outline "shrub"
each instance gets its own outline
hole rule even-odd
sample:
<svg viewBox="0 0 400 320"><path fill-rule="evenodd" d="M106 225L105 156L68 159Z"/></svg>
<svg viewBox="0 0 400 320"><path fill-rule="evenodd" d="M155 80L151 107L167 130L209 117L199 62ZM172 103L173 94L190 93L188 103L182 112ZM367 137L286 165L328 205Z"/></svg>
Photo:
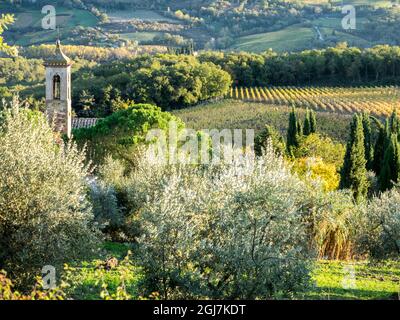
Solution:
<svg viewBox="0 0 400 320"><path fill-rule="evenodd" d="M398 259L400 252L400 209L399 205L400 201L400 191L398 188L387 192L378 197L372 199L368 205L363 208L362 222L358 231L358 248L361 253L368 254L375 259L394 258Z"/></svg>
<svg viewBox="0 0 400 320"><path fill-rule="evenodd" d="M121 93L122 98L137 101L135 102L156 104L164 109L174 109L189 106L209 99L223 97L228 93L232 83L231 76L220 67L210 62L200 62L196 57L187 55L158 54L154 56L145 55L126 61L120 61L102 65L91 70L86 70L79 73L75 82L80 91L86 90L95 96L97 104L104 102L104 96L101 89L110 84Z"/></svg>
<svg viewBox="0 0 400 320"><path fill-rule="evenodd" d="M127 166L122 162L107 156L105 163L99 169L99 175L104 182L115 188L119 208L123 214L124 218L124 223L122 230L130 241L136 241L142 232L141 224L138 218L140 211L144 206L148 198L155 198L154 192L163 188L165 181L172 171L174 167L164 167L147 165L143 161L139 161L134 168Z"/></svg>
<svg viewBox="0 0 400 320"><path fill-rule="evenodd" d="M136 101L148 103L153 103L164 108L179 108L192 105L206 99L221 97L227 93L232 83L230 75L219 67L210 62L200 63L196 58L191 56L160 55L138 64L139 68L132 73L132 79L128 86L129 97Z"/></svg>
<svg viewBox="0 0 400 320"><path fill-rule="evenodd" d="M87 198L87 185L85 179L89 169L83 163L84 155L78 151L74 144L62 145L56 144L54 135L43 115L14 108L3 111L0 115L0 205L0 267L6 270L13 276L34 279L33 275L46 265L58 266L66 261L90 255L97 243L96 233L91 224L93 216L90 204Z"/></svg>
<svg viewBox="0 0 400 320"><path fill-rule="evenodd" d="M326 163L319 158L302 158L293 160L293 168L294 172L298 173L301 177L313 180L320 180L322 184L322 188L326 191L332 191L337 189L339 185L340 177L334 164Z"/></svg>
<svg viewBox="0 0 400 320"><path fill-rule="evenodd" d="M320 158L326 163L330 163L335 165L339 169L342 165L345 152L345 147L340 143L335 142L328 137L323 136L319 134L314 133L307 136L304 136L300 139L299 146L295 151L295 156L298 158L306 158L311 157Z"/></svg>
<svg viewBox="0 0 400 320"><path fill-rule="evenodd" d="M109 155L128 162L133 166L136 162L136 153L138 146L146 141L146 135L148 131L154 128L163 130L167 130L170 122L175 121L178 128L183 128L184 124L180 119L166 112L162 112L161 109L155 106L146 104L136 104L127 109L119 111L99 121L94 127L75 130L74 135L75 140L82 146L87 145L89 156L97 162L103 163L105 158Z"/></svg>
<svg viewBox="0 0 400 320"><path fill-rule="evenodd" d="M90 184L90 200L92 204L93 208L94 218L97 223L102 231L114 237L116 236L120 229L123 225L123 217L117 201L116 193L113 187L107 184L103 181L97 179L93 179Z"/></svg>
<svg viewBox="0 0 400 320"><path fill-rule="evenodd" d="M58 288L44 291L42 288L42 283L38 279L37 283L31 291L27 294L23 294L15 290L13 282L7 278L7 273L3 271L0 271L0 301L9 300L65 300L65 294L62 290L62 288Z"/></svg>
<svg viewBox="0 0 400 320"><path fill-rule="evenodd" d="M285 154L286 146L283 138L272 126L266 125L264 129L256 136L254 149L257 156L261 156L265 148L267 148L268 144L271 142L274 148L275 153L279 155L283 155Z"/></svg>
<svg viewBox="0 0 400 320"><path fill-rule="evenodd" d="M250 162L227 165L203 167L183 166L155 167L142 162L141 170L149 173L137 175L135 191L142 188L140 202L142 207L138 208L139 218L144 234L139 240L140 248L140 257L139 262L144 268L148 290L157 291L165 298L269 298L278 294L287 295L305 288L309 278L308 259L310 255L305 226L302 222L306 186L285 167L283 161L275 156L269 147L264 157L256 160L253 167Z"/></svg>

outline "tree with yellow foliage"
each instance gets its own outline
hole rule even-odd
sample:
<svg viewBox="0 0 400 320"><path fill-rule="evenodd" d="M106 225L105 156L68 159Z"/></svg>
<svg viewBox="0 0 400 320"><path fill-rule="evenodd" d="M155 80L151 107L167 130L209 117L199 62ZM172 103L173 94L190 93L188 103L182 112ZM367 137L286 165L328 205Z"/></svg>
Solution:
<svg viewBox="0 0 400 320"><path fill-rule="evenodd" d="M0 48L0 52L4 52L10 55L17 55L17 51L15 47L12 47L8 45L4 41L2 36L1 35L7 28L7 26L13 23L15 18L11 15L7 14L2 14L0 18Z"/></svg>

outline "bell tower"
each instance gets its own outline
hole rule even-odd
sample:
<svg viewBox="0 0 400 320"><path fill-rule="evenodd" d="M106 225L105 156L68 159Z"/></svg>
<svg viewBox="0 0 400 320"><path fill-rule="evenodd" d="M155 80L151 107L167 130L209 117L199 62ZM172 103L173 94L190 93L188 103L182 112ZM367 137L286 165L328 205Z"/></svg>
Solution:
<svg viewBox="0 0 400 320"><path fill-rule="evenodd" d="M60 40L57 40L56 47L54 54L44 61L44 65L46 69L46 113L50 123L54 126L54 130L66 135L69 139L71 136L72 117L71 102L71 68L72 62L62 51Z"/></svg>

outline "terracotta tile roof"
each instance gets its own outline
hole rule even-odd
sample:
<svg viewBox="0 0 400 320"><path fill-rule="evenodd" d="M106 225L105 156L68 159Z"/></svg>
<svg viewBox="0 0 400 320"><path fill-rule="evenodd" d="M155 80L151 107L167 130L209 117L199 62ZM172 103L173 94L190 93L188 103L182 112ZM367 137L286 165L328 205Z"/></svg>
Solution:
<svg viewBox="0 0 400 320"><path fill-rule="evenodd" d="M95 126L98 120L101 120L98 118L72 118L72 129L88 128L91 127Z"/></svg>

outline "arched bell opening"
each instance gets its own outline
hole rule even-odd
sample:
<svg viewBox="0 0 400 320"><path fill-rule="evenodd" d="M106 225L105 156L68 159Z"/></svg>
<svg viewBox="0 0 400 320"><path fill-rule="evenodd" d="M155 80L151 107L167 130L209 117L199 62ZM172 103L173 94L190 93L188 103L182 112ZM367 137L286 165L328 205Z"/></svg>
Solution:
<svg viewBox="0 0 400 320"><path fill-rule="evenodd" d="M53 99L56 100L60 100L61 96L61 79L59 75L55 75L53 78Z"/></svg>

